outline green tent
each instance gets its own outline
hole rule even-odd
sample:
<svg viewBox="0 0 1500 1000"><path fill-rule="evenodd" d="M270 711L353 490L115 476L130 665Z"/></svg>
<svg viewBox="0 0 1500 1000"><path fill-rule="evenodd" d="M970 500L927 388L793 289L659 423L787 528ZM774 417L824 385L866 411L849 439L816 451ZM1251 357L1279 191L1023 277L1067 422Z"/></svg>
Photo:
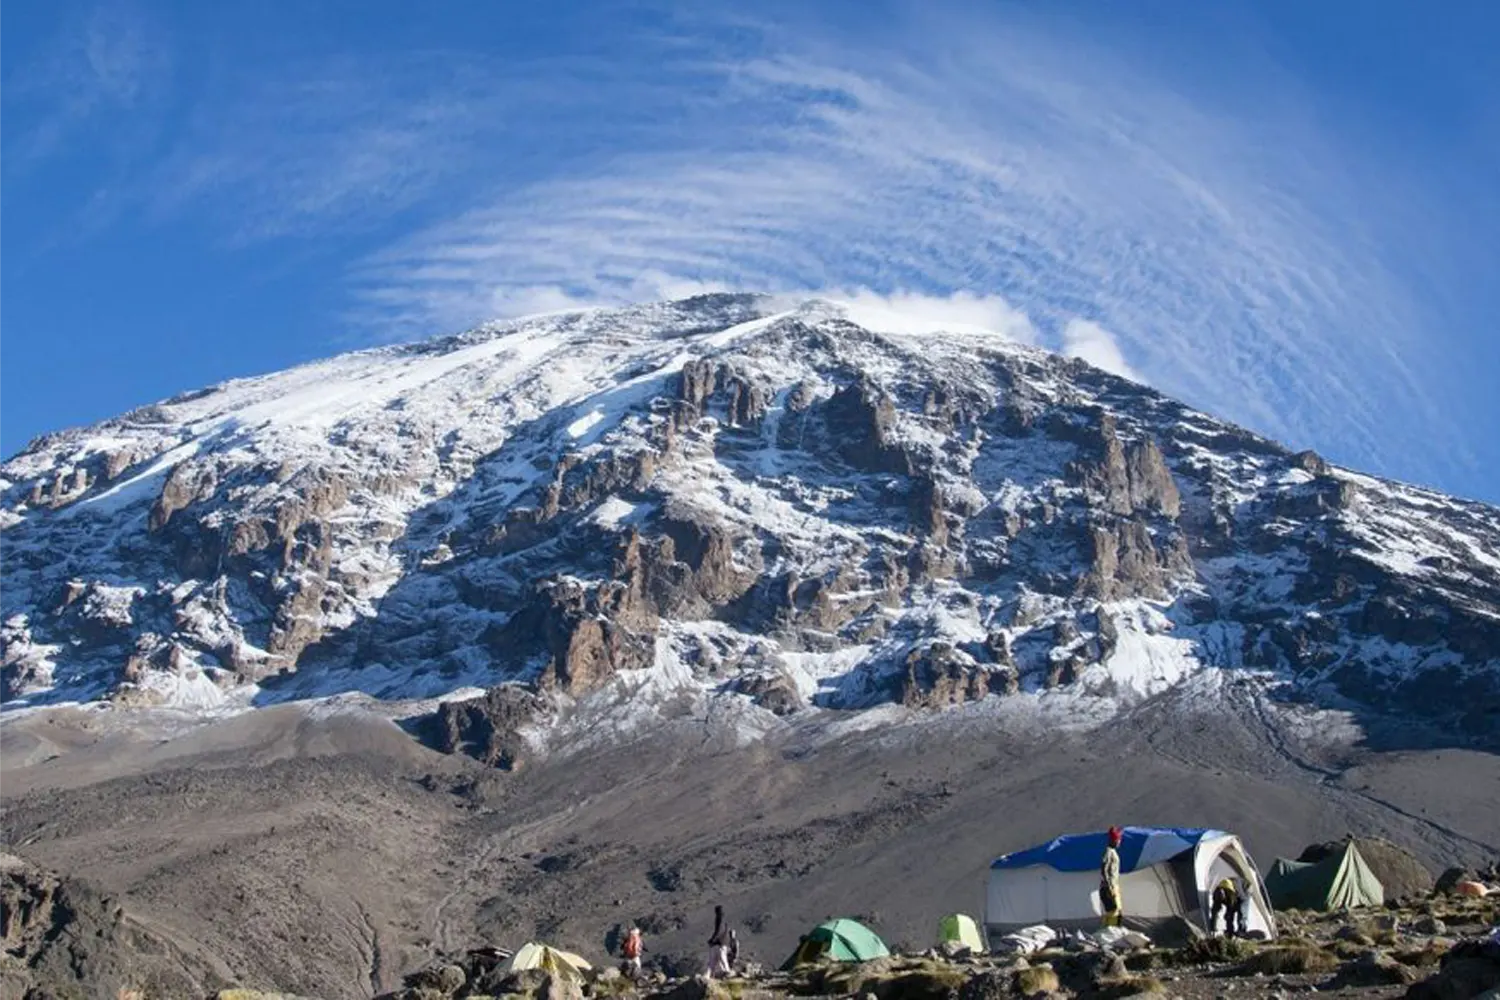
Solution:
<svg viewBox="0 0 1500 1000"><path fill-rule="evenodd" d="M973 918L963 914L952 914L942 918L939 922L939 944L954 943L964 946L976 954L986 951L983 938Z"/></svg>
<svg viewBox="0 0 1500 1000"><path fill-rule="evenodd" d="M1325 911L1351 907L1384 905L1384 888L1353 844L1349 842L1320 861L1308 863L1277 858L1264 880L1266 890L1274 907L1278 909L1303 909Z"/></svg>
<svg viewBox="0 0 1500 1000"><path fill-rule="evenodd" d="M889 951L883 941L873 932L858 922L847 918L837 918L820 925L802 937L799 947L781 968L789 970L799 965L828 960L851 962L860 962L888 955Z"/></svg>

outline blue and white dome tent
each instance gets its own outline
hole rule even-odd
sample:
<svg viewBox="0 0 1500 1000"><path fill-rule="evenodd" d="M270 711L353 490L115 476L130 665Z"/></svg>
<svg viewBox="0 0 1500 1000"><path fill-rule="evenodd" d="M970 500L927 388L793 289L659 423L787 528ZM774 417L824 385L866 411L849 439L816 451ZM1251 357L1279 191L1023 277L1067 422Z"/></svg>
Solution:
<svg viewBox="0 0 1500 1000"><path fill-rule="evenodd" d="M1244 910L1247 929L1275 937L1274 914L1255 863L1236 836L1221 830L1189 828L1125 827L1119 849L1123 923L1144 930L1179 917L1207 930L1213 886L1226 877L1234 879L1248 898ZM985 920L987 932L1001 934L1042 923L1057 928L1098 928L1103 913L1099 895L1099 868L1108 837L1105 831L1061 836L1046 843L998 857L991 865Z"/></svg>

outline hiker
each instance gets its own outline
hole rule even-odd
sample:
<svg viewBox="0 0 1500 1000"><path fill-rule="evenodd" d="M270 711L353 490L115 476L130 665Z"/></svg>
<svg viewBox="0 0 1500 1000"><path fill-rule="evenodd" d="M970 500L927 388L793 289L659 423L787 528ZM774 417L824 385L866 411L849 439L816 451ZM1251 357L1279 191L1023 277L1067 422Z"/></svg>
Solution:
<svg viewBox="0 0 1500 1000"><path fill-rule="evenodd" d="M1242 908L1243 898L1233 878L1226 877L1216 884L1211 894L1211 908L1209 920L1209 933L1213 934L1217 925L1218 916L1221 911L1225 914L1225 936L1229 938L1244 934L1245 930Z"/></svg>
<svg viewBox="0 0 1500 1000"><path fill-rule="evenodd" d="M622 971L632 979L638 979L642 971L642 955L643 949L642 932L638 926L632 925L629 930L622 944L621 953L624 960Z"/></svg>
<svg viewBox="0 0 1500 1000"><path fill-rule="evenodd" d="M709 979L729 976L731 972L728 959L730 931L725 927L723 905L715 905L715 929L708 943L710 951L707 973Z"/></svg>
<svg viewBox="0 0 1500 1000"><path fill-rule="evenodd" d="M1118 850L1123 838L1123 833L1120 827L1111 826L1107 834L1107 845L1101 858L1099 895L1103 912L1102 927L1118 927L1121 921L1121 899L1119 883L1120 865Z"/></svg>
<svg viewBox="0 0 1500 1000"><path fill-rule="evenodd" d="M732 928L729 933L727 961L728 965L731 970L737 970L740 951L740 946L737 932Z"/></svg>

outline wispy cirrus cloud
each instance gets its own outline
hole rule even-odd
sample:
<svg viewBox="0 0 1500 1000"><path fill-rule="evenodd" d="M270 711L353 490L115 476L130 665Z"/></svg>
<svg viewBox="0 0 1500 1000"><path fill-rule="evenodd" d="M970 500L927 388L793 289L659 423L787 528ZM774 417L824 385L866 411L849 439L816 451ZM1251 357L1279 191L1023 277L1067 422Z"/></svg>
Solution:
<svg viewBox="0 0 1500 1000"><path fill-rule="evenodd" d="M693 100L674 91L674 81L630 80L630 67L595 56L494 60L455 50L411 50L291 62L266 75L225 75L198 97L168 152L134 185L136 199L158 218L207 215L232 245L286 237L320 240L347 233L414 225L413 208L425 219L456 217L498 188L519 191L563 165L595 165L601 156L613 155L614 141L655 142L663 125L652 112L668 100L685 107ZM613 107L602 121L598 113L622 95L639 104Z"/></svg>
<svg viewBox="0 0 1500 1000"><path fill-rule="evenodd" d="M543 290L551 303L635 301L683 284L781 291L961 292L999 298L1024 316L1042 344L1090 359L1291 442L1319 441L1346 461L1376 465L1394 449L1445 440L1443 462L1466 462L1461 445L1445 435L1422 376L1414 306L1361 224L1360 186L1310 125L1280 112L1266 120L1226 118L1194 105L1108 54L1025 27L969 22L935 42L930 32L842 46L765 31L750 51L699 57L711 97L709 119L736 127L705 127L698 106L668 143L624 142L607 162L490 194L473 208L398 241L356 271L361 318L408 336L522 310ZM1401 429L1389 426L1393 408L1408 416Z"/></svg>
<svg viewBox="0 0 1500 1000"><path fill-rule="evenodd" d="M326 236L341 229L377 225L432 194L440 184L474 170L477 136L506 112L505 104L491 81L439 59L416 57L369 63L344 59L291 67L272 79L221 84L222 92L196 108L174 148L141 183L140 196L159 217L207 210L234 244L288 236Z"/></svg>
<svg viewBox="0 0 1500 1000"><path fill-rule="evenodd" d="M23 124L7 137L6 171L27 173L64 150L81 132L115 124L109 117L139 115L163 100L172 68L170 49L161 26L133 4L122 1L98 6L66 20L53 40L8 73L3 93L8 115L22 111Z"/></svg>

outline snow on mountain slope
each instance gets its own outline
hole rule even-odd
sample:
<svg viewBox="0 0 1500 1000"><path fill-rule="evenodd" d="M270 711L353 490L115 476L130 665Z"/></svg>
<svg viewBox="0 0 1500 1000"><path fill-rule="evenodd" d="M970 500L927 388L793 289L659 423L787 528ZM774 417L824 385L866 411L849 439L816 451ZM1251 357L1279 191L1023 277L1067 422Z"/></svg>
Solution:
<svg viewBox="0 0 1500 1000"><path fill-rule="evenodd" d="M537 717L598 729L621 703L647 707L632 724L681 712L733 712L750 733L837 709L934 708L987 699L1056 698L1082 719L1153 696L1211 668L1274 679L1313 699L1449 723L1478 741L1500 734L1500 511L1337 469L1186 408L1132 382L977 331L872 333L837 304L719 295L657 305L533 318L405 347L367 351L180 396L86 429L46 436L0 467L4 548L3 691L9 707L93 699L210 709L357 690L384 699L435 698L467 688L493 689L484 705L450 712L448 739L459 744L478 731L497 760Z"/></svg>

